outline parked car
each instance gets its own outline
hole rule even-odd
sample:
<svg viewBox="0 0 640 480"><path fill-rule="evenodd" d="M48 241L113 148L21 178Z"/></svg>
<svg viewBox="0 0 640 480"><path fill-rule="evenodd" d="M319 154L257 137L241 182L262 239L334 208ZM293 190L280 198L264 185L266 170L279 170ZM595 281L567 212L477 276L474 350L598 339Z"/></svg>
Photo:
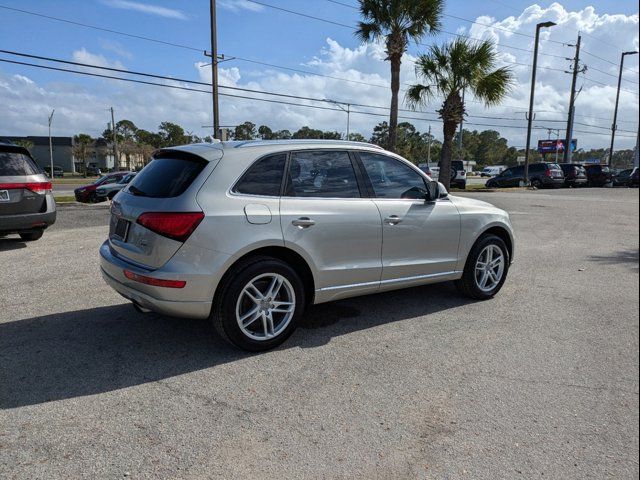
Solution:
<svg viewBox="0 0 640 480"><path fill-rule="evenodd" d="M461 189L466 189L466 171L464 167L463 161L459 160L452 160L451 165L451 179L450 183L452 187L455 187Z"/></svg>
<svg viewBox="0 0 640 480"><path fill-rule="evenodd" d="M109 183L101 185L96 188L96 201L100 202L107 200L112 200L114 196L136 176L137 172L132 172L127 174L123 177L118 182L114 183Z"/></svg>
<svg viewBox="0 0 640 480"><path fill-rule="evenodd" d="M86 175L95 176L101 176L102 172L100 168L96 166L90 165L86 167Z"/></svg>
<svg viewBox="0 0 640 480"><path fill-rule="evenodd" d="M63 178L64 176L64 172L62 167L54 165L53 168L53 178ZM47 175L50 178L52 178L50 170L51 170L51 166L45 166L43 170Z"/></svg>
<svg viewBox="0 0 640 480"><path fill-rule="evenodd" d="M407 160L373 145L351 142L309 140L232 142L180 146L158 150L151 161L112 202L109 236L100 249L102 274L106 282L140 309L179 317L210 318L221 336L240 348L252 351L266 350L281 343L295 330L307 305L411 286L454 280L463 294L479 300L492 298L504 284L514 250L512 227L507 213L485 202L453 196Z"/></svg>
<svg viewBox="0 0 640 480"><path fill-rule="evenodd" d="M623 186L628 186L631 178L631 175L635 169L631 168L632 169L626 169L616 173L612 175L612 181L614 187Z"/></svg>
<svg viewBox="0 0 640 480"><path fill-rule="evenodd" d="M107 185L116 183L122 179L128 172L114 172L101 177L91 184L79 187L74 190L74 193L76 201L84 203L93 203L98 201L97 193L96 192L97 188L103 185Z"/></svg>
<svg viewBox="0 0 640 480"><path fill-rule="evenodd" d="M534 163L529 166L529 179L531 185L538 188L551 187L561 187L564 183L564 175L562 170L557 164L551 163ZM524 183L524 165L519 165L505 170L500 174L486 181L486 188L507 187L517 187Z"/></svg>
<svg viewBox="0 0 640 480"><path fill-rule="evenodd" d="M505 170L505 167L501 166L487 166L480 172L480 176L483 177L493 177L500 174L501 173Z"/></svg>
<svg viewBox="0 0 640 480"><path fill-rule="evenodd" d="M628 184L629 187L639 187L639 168L635 167L630 177Z"/></svg>
<svg viewBox="0 0 640 480"><path fill-rule="evenodd" d="M602 187L608 184L612 184L612 175L608 166L604 165L594 164L586 164L585 167L588 182L586 183L590 187Z"/></svg>
<svg viewBox="0 0 640 480"><path fill-rule="evenodd" d="M428 164L429 163L420 163L418 166L418 168L424 172L425 174L429 176L433 179L437 179L438 178L434 178L431 168Z"/></svg>
<svg viewBox="0 0 640 480"><path fill-rule="evenodd" d="M563 172L565 180L565 187L578 187L587 185L587 177L586 172L582 164L572 163L562 163L564 164L559 164Z"/></svg>
<svg viewBox="0 0 640 480"><path fill-rule="evenodd" d="M31 156L28 150L22 147L7 143L0 143L0 238L9 234L19 234L24 241L32 241L41 238L45 229L56 222L56 207L52 192L51 181L42 171Z"/></svg>

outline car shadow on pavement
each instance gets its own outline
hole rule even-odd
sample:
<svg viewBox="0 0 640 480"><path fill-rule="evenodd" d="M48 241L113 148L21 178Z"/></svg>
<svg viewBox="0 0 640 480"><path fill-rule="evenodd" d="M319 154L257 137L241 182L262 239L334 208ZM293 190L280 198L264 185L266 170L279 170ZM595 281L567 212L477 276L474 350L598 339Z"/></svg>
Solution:
<svg viewBox="0 0 640 480"><path fill-rule="evenodd" d="M19 249L26 248L26 243L16 238L17 239L0 239L0 252L4 251L15 250Z"/></svg>
<svg viewBox="0 0 640 480"><path fill-rule="evenodd" d="M640 252L637 248L636 250L631 249L622 251L614 252L610 255L606 255L602 256L598 255L593 255L587 258L591 261L597 262L608 265L623 264L628 264L631 269L635 271L639 271Z"/></svg>
<svg viewBox="0 0 640 480"><path fill-rule="evenodd" d="M50 315L0 324L0 408L5 409L101 393L146 383L243 359L250 355L227 344L214 334L208 321L178 319L136 312L129 303ZM280 349L316 347L328 343L333 337L389 323L417 317L460 306L472 302L457 293L451 283L414 288L346 300L310 307L299 329Z"/></svg>

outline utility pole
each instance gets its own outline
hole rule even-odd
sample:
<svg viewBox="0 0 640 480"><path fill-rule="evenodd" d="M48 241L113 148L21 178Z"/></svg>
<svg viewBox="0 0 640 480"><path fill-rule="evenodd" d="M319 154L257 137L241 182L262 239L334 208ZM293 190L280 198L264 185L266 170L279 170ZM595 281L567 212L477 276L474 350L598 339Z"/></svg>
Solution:
<svg viewBox="0 0 640 480"><path fill-rule="evenodd" d="M640 130L640 126L637 135L636 146L634 152L633 163L633 167L639 167L639 155L640 153L639 148Z"/></svg>
<svg viewBox="0 0 640 480"><path fill-rule="evenodd" d="M463 115L461 121L460 125L458 143L459 154L460 156L459 160L463 159L462 151L463 141L463 131L464 117ZM465 100L465 89L463 89L462 96L462 103L464 106Z"/></svg>
<svg viewBox="0 0 640 480"><path fill-rule="evenodd" d="M53 109L50 116L48 118L48 129L49 141L50 163L50 177L53 181L54 175L54 170L52 145L51 126L53 117L55 110L56 109Z"/></svg>
<svg viewBox="0 0 640 480"><path fill-rule="evenodd" d="M218 89L218 65L217 42L216 2L216 0L210 0L210 22L211 44L211 51L212 87L212 101L214 138L220 139L220 129L218 101L219 94Z"/></svg>
<svg viewBox="0 0 640 480"><path fill-rule="evenodd" d="M112 127L112 139L113 143L114 163L114 169L118 169L119 167L118 145L117 142L116 127L113 107L110 107L111 115L112 123L111 121Z"/></svg>
<svg viewBox="0 0 640 480"><path fill-rule="evenodd" d="M428 165L431 161L431 143L432 139L431 134L431 125L429 125L428 136L428 152L427 163Z"/></svg>
<svg viewBox="0 0 640 480"><path fill-rule="evenodd" d="M555 26L556 23L550 21L538 23L536 26L534 53L531 84L530 99L528 118L528 123L526 140L525 153L524 178L524 185L528 187L529 181L529 164L532 123L534 115L533 112L537 64L537 63L540 29Z"/></svg>
<svg viewBox="0 0 640 480"><path fill-rule="evenodd" d="M619 100L623 69L624 61L624 57L628 55L634 55L639 52L633 51L628 51L621 54L620 66L615 105L613 121L611 129L611 140L609 152L609 158L608 165L611 169L612 163L614 150L614 146L615 134L617 127L616 123L617 121L618 106Z"/></svg>
<svg viewBox="0 0 640 480"><path fill-rule="evenodd" d="M564 163L570 163L572 155L571 144L573 133L573 128L575 113L576 88L577 78L578 74L586 71L586 66L580 67L580 59L581 35L579 34L577 39L575 55L573 59L573 66L571 72L564 72L572 74L572 82L571 86L569 107L563 158Z"/></svg>

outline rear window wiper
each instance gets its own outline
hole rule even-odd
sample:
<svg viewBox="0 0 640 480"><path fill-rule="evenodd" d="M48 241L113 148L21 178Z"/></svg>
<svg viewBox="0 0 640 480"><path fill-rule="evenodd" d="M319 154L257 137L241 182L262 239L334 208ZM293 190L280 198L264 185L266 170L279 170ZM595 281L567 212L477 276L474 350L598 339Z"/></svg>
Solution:
<svg viewBox="0 0 640 480"><path fill-rule="evenodd" d="M137 196L147 196L147 194L133 185L130 185L129 187L129 191L133 194Z"/></svg>

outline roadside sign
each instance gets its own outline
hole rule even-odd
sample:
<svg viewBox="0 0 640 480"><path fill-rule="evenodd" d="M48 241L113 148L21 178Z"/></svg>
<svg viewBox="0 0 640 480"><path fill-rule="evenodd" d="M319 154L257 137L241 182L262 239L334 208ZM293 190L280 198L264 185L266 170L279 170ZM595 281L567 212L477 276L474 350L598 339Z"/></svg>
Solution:
<svg viewBox="0 0 640 480"><path fill-rule="evenodd" d="M565 139L550 139L546 140L538 140L538 152L543 154L548 153L553 153L557 152L562 153L565 149ZM575 151L577 147L577 139L572 139L570 144L571 148L571 151Z"/></svg>

